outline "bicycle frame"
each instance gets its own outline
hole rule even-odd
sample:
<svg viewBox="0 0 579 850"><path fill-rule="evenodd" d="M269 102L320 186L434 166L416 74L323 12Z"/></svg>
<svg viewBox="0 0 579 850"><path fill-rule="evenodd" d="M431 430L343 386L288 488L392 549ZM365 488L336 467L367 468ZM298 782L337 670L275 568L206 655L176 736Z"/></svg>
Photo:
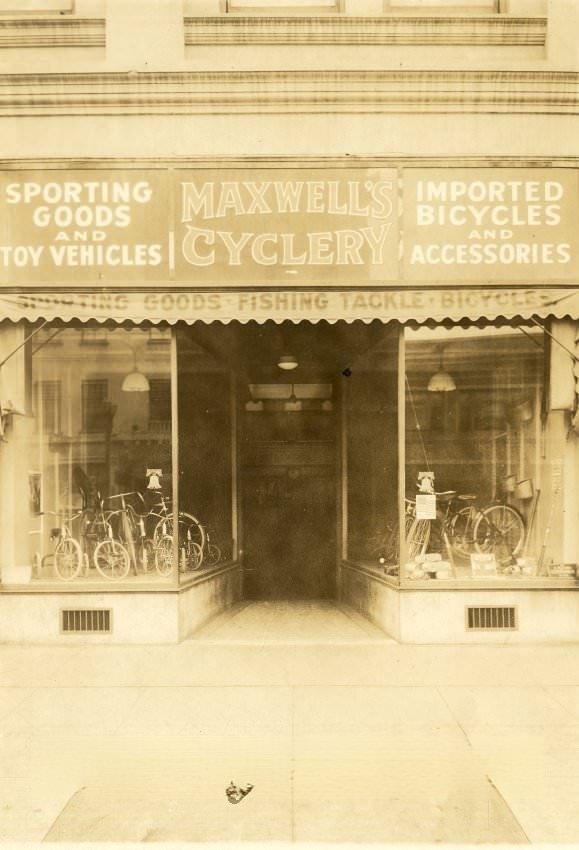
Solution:
<svg viewBox="0 0 579 850"><path fill-rule="evenodd" d="M67 523L62 513L47 511L43 514L52 514L61 520L59 525L52 528L49 535L49 540L54 543L53 551L43 556L40 560L40 571L44 569L49 561L53 564L54 571L59 578L64 581L69 581L78 577L86 566L86 559L80 544L73 535L69 524L82 515L82 511L70 516Z"/></svg>

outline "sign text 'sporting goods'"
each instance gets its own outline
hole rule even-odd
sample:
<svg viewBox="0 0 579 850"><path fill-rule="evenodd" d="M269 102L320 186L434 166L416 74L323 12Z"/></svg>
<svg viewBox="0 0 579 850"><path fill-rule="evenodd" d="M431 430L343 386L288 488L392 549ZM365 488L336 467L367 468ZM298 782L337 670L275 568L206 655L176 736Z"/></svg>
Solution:
<svg viewBox="0 0 579 850"><path fill-rule="evenodd" d="M577 229L574 224L579 196L578 172L568 170L462 169L417 169L404 172L404 278L414 281L468 280L515 281L568 279L577 275Z"/></svg>
<svg viewBox="0 0 579 850"><path fill-rule="evenodd" d="M206 169L9 171L0 173L0 285L7 286L124 284L151 287L157 284L203 287L318 285L345 287L396 286L419 281L427 284L460 281L519 283L568 281L579 275L579 231L574 227L579 201L579 172L571 169L508 169L258 168Z"/></svg>
<svg viewBox="0 0 579 850"><path fill-rule="evenodd" d="M160 280L168 275L167 246L168 183L165 172L101 171L64 171L2 173L0 180L0 279L5 283L25 284L39 281L61 283L124 281L136 283L142 280Z"/></svg>

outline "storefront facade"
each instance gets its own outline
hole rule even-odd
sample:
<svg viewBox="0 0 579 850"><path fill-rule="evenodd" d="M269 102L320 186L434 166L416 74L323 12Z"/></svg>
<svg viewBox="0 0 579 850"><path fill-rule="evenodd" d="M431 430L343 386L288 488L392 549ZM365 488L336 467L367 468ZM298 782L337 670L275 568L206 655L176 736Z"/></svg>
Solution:
<svg viewBox="0 0 579 850"><path fill-rule="evenodd" d="M80 41L98 30L93 46L56 45L63 18L9 18L20 37L51 20L53 65L72 64L60 79L45 73L5 75L6 155L0 172L2 218L0 522L2 529L1 639L8 641L160 642L182 640L213 616L239 600L337 599L354 607L401 642L576 640L579 558L576 355L579 308L579 162L569 146L577 68L564 46L573 11L556 1L543 8L439 10L365 8L363 18L342 7L265 15L262 8L156 9L156 28L122 53L136 14L129 3L90 18L77 9L66 20ZM556 92L544 101L526 90L548 73ZM418 67L425 43L434 48L428 69ZM32 64L45 59L47 46L29 47ZM391 69L402 55L410 67L403 73ZM466 71L465 44L477 59ZM299 57L311 62L306 72L295 67Z"/></svg>

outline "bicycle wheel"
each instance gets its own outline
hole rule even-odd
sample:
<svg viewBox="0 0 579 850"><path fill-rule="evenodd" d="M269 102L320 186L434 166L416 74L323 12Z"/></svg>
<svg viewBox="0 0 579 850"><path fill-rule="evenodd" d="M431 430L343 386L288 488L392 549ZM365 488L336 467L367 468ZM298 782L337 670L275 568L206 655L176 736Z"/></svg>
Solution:
<svg viewBox="0 0 579 850"><path fill-rule="evenodd" d="M480 553L493 553L499 563L505 564L511 563L521 551L524 543L525 535L525 525L522 517L517 510L509 505L491 505L480 513L475 523L473 534L476 551Z"/></svg>
<svg viewBox="0 0 579 850"><path fill-rule="evenodd" d="M205 531L201 523L191 514L184 512L179 512L179 538L180 544L185 540L191 540L197 544L203 551L206 541ZM173 532L173 514L161 518L155 527L153 535L153 539L155 543L164 535L172 536Z"/></svg>
<svg viewBox="0 0 579 850"><path fill-rule="evenodd" d="M204 561L204 553L198 543L189 539L184 544L180 546L179 553L179 563L181 572L199 569Z"/></svg>
<svg viewBox="0 0 579 850"><path fill-rule="evenodd" d="M473 509L467 506L461 509L453 515L448 527L450 545L459 556L468 558L475 548Z"/></svg>
<svg viewBox="0 0 579 850"><path fill-rule="evenodd" d="M173 570L173 538L168 535L162 535L154 546L154 564L158 573L163 576L167 576L171 574Z"/></svg>
<svg viewBox="0 0 579 850"><path fill-rule="evenodd" d="M60 579L64 581L70 581L77 577L81 571L83 563L82 551L79 543L73 537L63 537L57 542L54 552L54 568L55 572Z"/></svg>
<svg viewBox="0 0 579 850"><path fill-rule="evenodd" d="M217 564L221 561L221 550L217 545L212 543L208 543L204 550L203 557L203 562L208 566L213 566Z"/></svg>
<svg viewBox="0 0 579 850"><path fill-rule="evenodd" d="M428 545L431 529L431 524L429 520L414 518L410 528L407 533L406 544L407 556L410 561L416 558L416 557L425 553Z"/></svg>
<svg viewBox="0 0 579 850"><path fill-rule="evenodd" d="M112 539L105 539L98 543L95 549L93 558L96 568L101 575L107 579L116 580L124 578L128 575L131 563L129 555L126 549L119 541Z"/></svg>

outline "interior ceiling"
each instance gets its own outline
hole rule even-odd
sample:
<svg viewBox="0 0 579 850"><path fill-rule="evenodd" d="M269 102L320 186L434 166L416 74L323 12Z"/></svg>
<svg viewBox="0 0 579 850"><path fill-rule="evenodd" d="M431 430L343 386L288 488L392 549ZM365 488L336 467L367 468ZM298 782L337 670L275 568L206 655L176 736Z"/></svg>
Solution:
<svg viewBox="0 0 579 850"><path fill-rule="evenodd" d="M442 343L425 339L418 341L407 341L406 348L407 371L436 369L442 359L443 367L450 371L477 372L483 368L494 369L527 361L539 360L544 352L541 338L528 338L515 329L511 335L492 336L454 340Z"/></svg>
<svg viewBox="0 0 579 850"><path fill-rule="evenodd" d="M287 383L328 382L336 378L347 368L353 369L364 355L383 352L394 337L392 329L377 321L369 324L359 323L284 323L280 325L274 322L220 325L210 326L201 323L187 328L185 335L249 383L265 383L272 382ZM283 371L277 365L280 354L294 354L299 364L293 371Z"/></svg>
<svg viewBox="0 0 579 850"><path fill-rule="evenodd" d="M182 330L182 352L186 361L185 349L187 341L208 354L223 368L230 369L246 384L266 383L328 383L340 378L342 371L368 368L386 370L396 368L397 330L378 321L367 324L361 322L347 323L276 323L271 321L263 324L252 322L208 325L201 322ZM481 370L540 357L541 352L535 341L526 338L514 329L510 334L473 336L445 341L442 345L444 367L451 371L481 374ZM408 372L436 370L440 364L441 339L425 337L420 339L408 338L406 348L406 366ZM294 354L299 364L295 370L283 371L277 365L280 354Z"/></svg>

